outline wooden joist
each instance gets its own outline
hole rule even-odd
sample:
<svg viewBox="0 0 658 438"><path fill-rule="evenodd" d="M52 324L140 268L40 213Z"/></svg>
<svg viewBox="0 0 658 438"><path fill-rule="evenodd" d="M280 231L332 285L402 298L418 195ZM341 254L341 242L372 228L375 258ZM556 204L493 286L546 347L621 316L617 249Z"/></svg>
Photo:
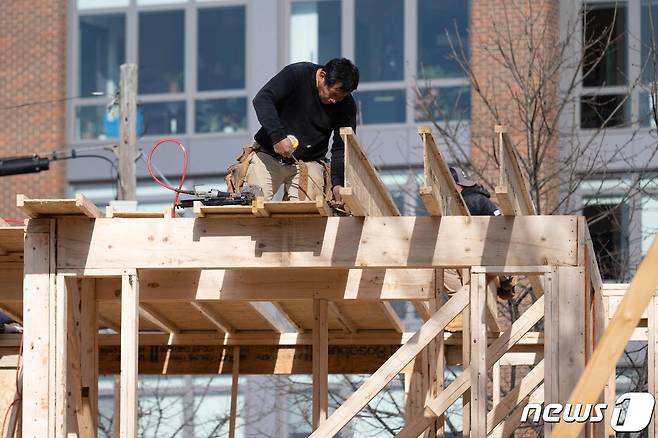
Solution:
<svg viewBox="0 0 658 438"><path fill-rule="evenodd" d="M265 201L263 197L258 197L253 202L251 206L244 206L240 205L232 206L204 206L198 201L194 202L193 209L195 216L199 218L206 217L238 218L255 217L322 217L333 216L332 211L325 200L321 198L314 201L311 200L294 202L290 201Z"/></svg>
<svg viewBox="0 0 658 438"><path fill-rule="evenodd" d="M179 333L180 329L166 317L156 310L149 304L141 303L139 306L139 315L145 318L158 327L166 333Z"/></svg>
<svg viewBox="0 0 658 438"><path fill-rule="evenodd" d="M399 317L397 313L389 302L383 300L380 304L382 310L386 317L392 325L395 330L400 333L405 333L405 327L403 321Z"/></svg>
<svg viewBox="0 0 658 438"><path fill-rule="evenodd" d="M204 303L193 301L189 303L196 309L209 321L220 330L226 334L230 334L236 331L231 325L218 315Z"/></svg>
<svg viewBox="0 0 658 438"><path fill-rule="evenodd" d="M356 330L353 324L349 320L341 311L336 303L332 301L328 301L328 310L329 314L333 314L336 318L346 333L356 333Z"/></svg>
<svg viewBox="0 0 658 438"><path fill-rule="evenodd" d="M282 334L287 332L285 324L278 318L278 315L275 315L260 302L250 302L251 307L268 323L274 331Z"/></svg>
<svg viewBox="0 0 658 438"><path fill-rule="evenodd" d="M487 265L577 265L577 219L569 216L489 217L471 217L447 216L438 221L430 217L369 217L365 220L353 217L303 218L294 221L273 218L234 220L181 218L174 220L144 219L99 219L92 221L71 218L58 224L57 243L58 269L84 270L133 267L139 269L151 269L308 268L404 268L465 267Z"/></svg>
<svg viewBox="0 0 658 438"><path fill-rule="evenodd" d="M346 206L354 216L399 216L400 213L374 167L367 157L352 128L340 128L340 133L345 146L344 156L345 178L344 187L340 193Z"/></svg>
<svg viewBox="0 0 658 438"><path fill-rule="evenodd" d="M223 270L219 269L189 270L140 270L140 277L144 279L140 292L143 302L174 301L188 302L197 300L210 301L225 300L254 301L306 300L316 298L322 298L334 301L425 300L430 298L434 285L434 269L364 269L336 270L299 268L295 269L260 269L256 270L242 269ZM98 279L98 301L117 301L120 296L120 282L115 278ZM4 298L21 299L22 292L19 272L6 276L0 269L0 280L11 279L16 286L12 288L12 293Z"/></svg>
<svg viewBox="0 0 658 438"><path fill-rule="evenodd" d="M74 199L30 199L21 194L17 194L17 208L31 218L35 218L59 216L84 216L95 219L103 216L100 210L82 194L78 193Z"/></svg>
<svg viewBox="0 0 658 438"><path fill-rule="evenodd" d="M107 218L162 218L171 217L171 210L169 209L161 212L155 211L130 211L116 210L111 206L107 206L105 216Z"/></svg>
<svg viewBox="0 0 658 438"><path fill-rule="evenodd" d="M455 182L450 172L448 165L436 143L429 126L420 126L418 131L423 143L424 184L419 188L421 198L430 216L440 216L451 215L470 216L468 209Z"/></svg>
<svg viewBox="0 0 658 438"><path fill-rule="evenodd" d="M536 209L534 204L530 195L529 189L520 166L518 156L504 127L500 125L495 125L495 131L498 142L499 152L500 174L499 184L495 190L497 199L500 207L503 214L512 216L529 215L536 215Z"/></svg>

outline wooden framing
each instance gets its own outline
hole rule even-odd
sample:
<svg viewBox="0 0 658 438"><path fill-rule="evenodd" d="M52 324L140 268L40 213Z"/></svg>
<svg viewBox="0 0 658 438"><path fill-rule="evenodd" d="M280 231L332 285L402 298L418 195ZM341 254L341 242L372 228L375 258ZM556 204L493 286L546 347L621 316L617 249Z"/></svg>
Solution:
<svg viewBox="0 0 658 438"><path fill-rule="evenodd" d="M601 281L583 219L570 216L534 216L505 133L497 131L503 154L500 193L508 199L508 217L467 217L443 159L429 130L419 129L425 148L425 201L433 217L401 217L351 129L341 130L346 147L346 181L343 196L354 217L330 217L325 208L314 203L277 205L258 202L246 212L204 209L194 218L145 217L114 212L103 218L83 200L19 200L29 216L24 241L0 227L0 281L8 280L0 298L0 306L24 321L25 339L22 419L24 436L82 436L95 429L97 410L96 380L99 372L121 373L119 413L121 437L133 437L136 429L137 377L138 373L223 373L232 375L231 433L235 433L237 379L244 374L307 373L313 375L313 437L333 436L400 372L410 376L407 388L413 411L399 436L440 435L443 427L441 417L454 401L464 396L464 436L505 436L520 424L523 398L565 402L601 333L599 312L629 312L641 318L644 309L616 299ZM487 280L502 273L533 276L543 284L544 294L504 332L495 327L496 299ZM509 364L535 366L506 397L497 396L492 411L487 406L489 373ZM328 416L328 373L372 373L345 403ZM391 301L411 301L425 321L417 333L409 333L391 306ZM470 282L443 304L443 272L445 268L469 271ZM650 284L643 264L627 294L647 293ZM465 371L444 388L444 365L461 363ZM652 357L656 358L655 334L634 325L629 331L650 340ZM0 347L17 353L19 337L2 335ZM447 333L445 327L463 312L463 332ZM257 310L264 301L272 303L277 314L272 319ZM147 361L139 350L159 345ZM544 318L545 336L531 331ZM113 329L117 334L95 331L99 324ZM646 315L653 325L657 310L653 306ZM204 348L205 360L188 360ZM597 378L607 382L608 375L598 371ZM654 247L648 261L657 264ZM658 386L654 372L649 385Z"/></svg>
<svg viewBox="0 0 658 438"><path fill-rule="evenodd" d="M424 183L419 190L420 196L430 216L441 216L450 215L470 216L468 209L452 176L446 161L436 143L429 126L420 126L418 131L423 143L424 179Z"/></svg>

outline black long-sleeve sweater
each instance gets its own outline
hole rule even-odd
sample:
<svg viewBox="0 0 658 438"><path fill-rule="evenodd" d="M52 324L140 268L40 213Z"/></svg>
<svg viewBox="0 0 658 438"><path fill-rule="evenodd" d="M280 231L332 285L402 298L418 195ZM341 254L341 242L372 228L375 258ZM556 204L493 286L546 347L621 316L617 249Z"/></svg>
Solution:
<svg viewBox="0 0 658 438"><path fill-rule="evenodd" d="M302 161L321 160L327 156L330 135L334 133L331 155L332 185L344 185L344 144L339 133L339 127L350 127L356 130L356 104L351 94L337 104L323 105L317 92L316 73L321 66L313 63L303 62L289 65L272 78L254 97L253 103L258 119L262 126L254 138L264 151L276 156L273 145L285 138L289 134L296 136L300 143L293 156Z"/></svg>

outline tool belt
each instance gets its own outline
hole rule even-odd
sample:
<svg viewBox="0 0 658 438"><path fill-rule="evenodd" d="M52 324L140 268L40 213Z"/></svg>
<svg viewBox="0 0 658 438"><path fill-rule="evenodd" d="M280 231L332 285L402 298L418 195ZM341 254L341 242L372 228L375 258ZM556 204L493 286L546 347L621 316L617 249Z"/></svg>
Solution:
<svg viewBox="0 0 658 438"><path fill-rule="evenodd" d="M237 158L238 163L230 166L227 170L227 174L225 178L227 186L227 191L233 193L240 192L245 184L247 172L250 162L254 154L261 149L257 143L251 143L244 146L241 154ZM298 160L296 164L298 168L300 191L300 200L305 200L309 182L307 166L303 161ZM332 186L330 164L323 160L316 161L323 166L324 186L324 198L327 200L333 200Z"/></svg>

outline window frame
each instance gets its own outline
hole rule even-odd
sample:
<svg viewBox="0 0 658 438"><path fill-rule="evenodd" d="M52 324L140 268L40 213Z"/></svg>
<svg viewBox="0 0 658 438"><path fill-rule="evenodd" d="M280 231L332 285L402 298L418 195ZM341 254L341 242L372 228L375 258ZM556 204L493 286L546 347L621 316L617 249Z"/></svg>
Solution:
<svg viewBox="0 0 658 438"><path fill-rule="evenodd" d="M229 133L223 132L196 133L196 101L201 100L232 98L244 98L248 100L248 72L252 64L248 51L250 45L249 24L249 0L187 0L177 3L154 5L137 5L137 0L131 0L128 6L88 9L78 9L76 1L71 2L69 27L70 37L69 55L71 60L67 74L67 89L72 97L67 107L67 139L70 144L105 144L115 139L82 139L77 136L77 111L80 106L107 105L111 96L106 95L85 97L79 96L80 27L79 18L83 16L94 16L112 14L125 14L125 62L138 64L139 30L139 13L147 12L183 11L185 31L183 44L184 48L184 91L175 93L138 94L139 103L162 103L183 101L186 105L185 123L186 131L177 135L187 138L201 138L232 137L249 135L249 105L245 117L247 124L246 130L238 130ZM198 35L198 15L203 9L242 6L245 11L245 80L244 87L240 89L197 91ZM144 135L144 140L152 140L162 135Z"/></svg>
<svg viewBox="0 0 658 438"><path fill-rule="evenodd" d="M404 0L403 5L404 16L403 21L403 58L404 62L403 79L394 81L360 82L356 93L368 91L384 91L403 90L405 94L405 122L399 123L382 123L360 124L361 127L375 129L383 127L389 127L408 128L425 122L417 121L415 117L415 110L416 102L415 87L425 88L416 79L418 75L417 63L418 37L418 0ZM355 58L356 12L356 0L342 0L341 9L341 56L348 58L358 63ZM282 68L289 63L290 56L289 41L290 37L289 24L292 3L306 0L283 0L279 23L280 33L280 48L279 67ZM433 88L470 87L469 80L465 77L459 78L430 79L429 85ZM452 119L445 122L452 124L461 124L466 120L470 120L470 113L467 119ZM468 13L470 26L470 2ZM451 0L440 0L448 2Z"/></svg>

